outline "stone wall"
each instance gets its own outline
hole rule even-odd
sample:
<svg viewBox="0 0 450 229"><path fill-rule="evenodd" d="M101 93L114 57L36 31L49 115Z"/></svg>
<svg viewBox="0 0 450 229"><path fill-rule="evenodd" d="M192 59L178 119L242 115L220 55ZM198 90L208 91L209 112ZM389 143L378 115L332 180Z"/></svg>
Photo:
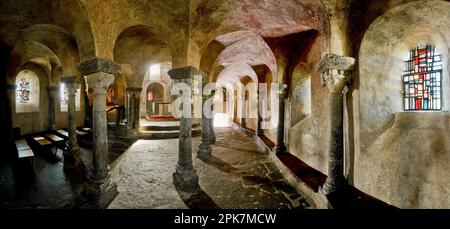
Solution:
<svg viewBox="0 0 450 229"><path fill-rule="evenodd" d="M443 91L444 111L448 110L449 106L448 93L450 83L447 57L450 44L450 3L442 1L419 1L405 4L394 8L381 16L368 28L361 45L359 56L359 87L353 91L355 134L355 148L354 181L354 185L361 190L396 206L407 208L448 208L450 203L447 201L450 190L449 184L444 180L450 170L450 154L448 143L450 139L448 131L448 112L403 112L402 80L403 62L408 56L409 50L419 45L428 44L435 46L441 53L443 57Z"/></svg>

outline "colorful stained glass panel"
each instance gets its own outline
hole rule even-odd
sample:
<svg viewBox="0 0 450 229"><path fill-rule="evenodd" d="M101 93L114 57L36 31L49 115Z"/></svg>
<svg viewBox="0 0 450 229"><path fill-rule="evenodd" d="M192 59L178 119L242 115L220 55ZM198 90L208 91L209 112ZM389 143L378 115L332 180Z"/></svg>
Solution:
<svg viewBox="0 0 450 229"><path fill-rule="evenodd" d="M428 46L418 47L410 51L409 59L405 61L405 69L403 77L404 89L404 110L441 110L442 103L441 102L441 90L442 66L441 57L434 47L427 45Z"/></svg>

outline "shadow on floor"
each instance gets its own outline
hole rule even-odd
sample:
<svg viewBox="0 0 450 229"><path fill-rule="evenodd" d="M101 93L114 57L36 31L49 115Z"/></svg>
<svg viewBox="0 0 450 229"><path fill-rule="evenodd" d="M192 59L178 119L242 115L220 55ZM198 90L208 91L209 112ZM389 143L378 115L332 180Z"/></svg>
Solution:
<svg viewBox="0 0 450 229"><path fill-rule="evenodd" d="M229 164L221 159L214 156L213 156L208 160L201 160L204 162L209 165L213 166L222 171L228 173L235 175L249 175L249 173L247 171L240 169L234 167Z"/></svg>
<svg viewBox="0 0 450 229"><path fill-rule="evenodd" d="M193 193L182 192L176 184L175 187L180 197L185 204L191 209L219 209L219 207L210 196L206 193L200 188L199 188Z"/></svg>
<svg viewBox="0 0 450 229"><path fill-rule="evenodd" d="M357 189L349 185L344 188L331 194L327 195L327 198L333 209L399 209L394 206L388 204L369 195L364 193Z"/></svg>

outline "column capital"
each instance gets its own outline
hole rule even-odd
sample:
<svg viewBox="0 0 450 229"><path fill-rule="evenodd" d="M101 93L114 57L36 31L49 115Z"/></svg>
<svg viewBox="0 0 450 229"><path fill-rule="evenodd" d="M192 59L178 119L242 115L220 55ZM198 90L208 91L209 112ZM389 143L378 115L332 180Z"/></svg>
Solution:
<svg viewBox="0 0 450 229"><path fill-rule="evenodd" d="M125 89L127 90L125 91L130 92L139 92L139 94L142 90L142 88L135 88L129 87Z"/></svg>
<svg viewBox="0 0 450 229"><path fill-rule="evenodd" d="M101 72L96 73L87 75L84 76L87 84L89 86L86 88L92 88L95 95L96 94L106 94L108 88L110 84L114 83L114 75L107 73Z"/></svg>
<svg viewBox="0 0 450 229"><path fill-rule="evenodd" d="M117 75L119 70L119 65L110 60L104 59L99 57L95 57L91 59L77 64L77 68L80 73L86 76L86 75L90 75L95 73L102 72L114 75Z"/></svg>
<svg viewBox="0 0 450 229"><path fill-rule="evenodd" d="M172 80L177 80L179 81L184 80L193 79L195 75L202 75L203 77L203 72L196 68L191 66L185 66L187 67L176 68L169 70L168 73Z"/></svg>
<svg viewBox="0 0 450 229"><path fill-rule="evenodd" d="M81 84L81 79L79 77L73 76L68 76L61 78L61 82L67 84L67 85L74 84Z"/></svg>
<svg viewBox="0 0 450 229"><path fill-rule="evenodd" d="M278 87L279 93L279 98L284 100L286 98L288 90L288 86L285 84L279 84L279 89Z"/></svg>
<svg viewBox="0 0 450 229"><path fill-rule="evenodd" d="M47 85L47 90L50 96L55 96L59 88L57 85L49 85L48 87Z"/></svg>
<svg viewBox="0 0 450 229"><path fill-rule="evenodd" d="M349 71L353 70L356 62L355 58L351 57L341 56L333 54L325 54L319 63L315 66L315 70L321 74L321 81L323 86L327 86L331 93L341 93L346 84L350 82Z"/></svg>

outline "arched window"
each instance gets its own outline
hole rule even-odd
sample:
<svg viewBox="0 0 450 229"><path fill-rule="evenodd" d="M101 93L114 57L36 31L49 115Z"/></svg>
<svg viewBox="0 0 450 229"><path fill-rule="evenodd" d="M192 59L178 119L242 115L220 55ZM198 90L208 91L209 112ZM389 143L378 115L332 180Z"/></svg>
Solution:
<svg viewBox="0 0 450 229"><path fill-rule="evenodd" d="M16 113L20 113L37 112L39 111L39 99L40 93L39 80L37 76L34 72L27 70L22 70L16 77Z"/></svg>
<svg viewBox="0 0 450 229"><path fill-rule="evenodd" d="M410 50L409 59L405 61L405 70L403 75L404 97L404 107L405 111L442 110L442 65L441 56L437 49L429 45L424 46L420 46Z"/></svg>

